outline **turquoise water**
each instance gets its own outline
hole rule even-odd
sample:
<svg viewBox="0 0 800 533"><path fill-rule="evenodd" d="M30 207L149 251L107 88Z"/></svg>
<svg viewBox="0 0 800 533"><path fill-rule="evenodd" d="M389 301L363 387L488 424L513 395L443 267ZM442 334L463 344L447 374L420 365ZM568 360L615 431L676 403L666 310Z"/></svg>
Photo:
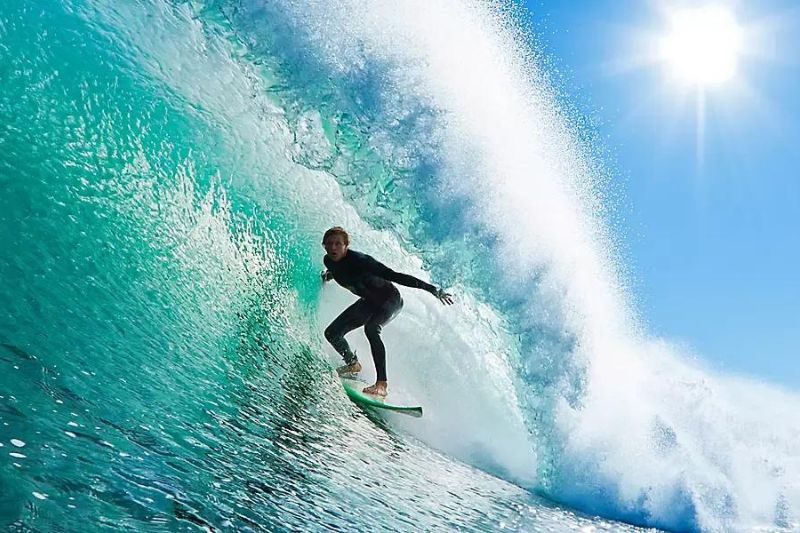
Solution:
<svg viewBox="0 0 800 533"><path fill-rule="evenodd" d="M480 3L198 2L80 0L46 3L6 0L0 10L0 271L0 525L18 531L171 530L636 530L632 524L678 530L796 530L800 503L797 396L768 386L710 373L665 342L644 336L625 286L608 219L610 182L572 118L563 112L515 7ZM446 310L428 295L404 289L405 311L385 331L392 394L424 405L422 420L363 411L348 401L330 368L337 356L322 341L321 330L353 297L335 287L320 288L321 233L337 223L350 229L356 247L397 268L451 288L458 302ZM352 335L359 354L369 353L364 338Z"/></svg>

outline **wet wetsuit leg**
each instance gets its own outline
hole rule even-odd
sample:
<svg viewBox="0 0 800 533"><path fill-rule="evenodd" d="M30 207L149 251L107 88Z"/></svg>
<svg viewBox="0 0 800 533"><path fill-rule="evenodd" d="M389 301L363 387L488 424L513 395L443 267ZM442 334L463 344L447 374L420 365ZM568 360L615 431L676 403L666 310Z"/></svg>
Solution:
<svg viewBox="0 0 800 533"><path fill-rule="evenodd" d="M360 299L344 310L325 330L325 337L334 348L343 358L347 365L357 362L357 357L352 351L344 337L345 334L367 323L376 310L368 304L365 300Z"/></svg>
<svg viewBox="0 0 800 533"><path fill-rule="evenodd" d="M386 301L378 308L374 310L373 314L369 317L364 326L365 332L370 344L372 354L376 370L377 381L386 381L386 367L385 360L386 354L385 347L380 336L383 327L391 321L399 312L403 306L402 298L397 294Z"/></svg>

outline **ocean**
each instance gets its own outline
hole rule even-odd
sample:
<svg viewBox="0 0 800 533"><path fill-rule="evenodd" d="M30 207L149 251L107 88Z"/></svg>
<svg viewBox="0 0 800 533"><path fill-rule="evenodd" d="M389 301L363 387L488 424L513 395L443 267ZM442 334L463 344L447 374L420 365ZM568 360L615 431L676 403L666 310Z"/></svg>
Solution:
<svg viewBox="0 0 800 533"><path fill-rule="evenodd" d="M495 1L87 0L38 1L5 0L0 7L0 528L12 531L489 531L800 531L800 402L797 394L741 377L721 375L683 349L646 333L627 279L623 241L614 224L618 186L588 123L570 109L522 6ZM384 331L391 394L423 405L422 419L362 409L349 401L332 369L338 360L321 331L355 297L338 286L320 284L323 231L336 224L349 229L353 248L451 291L457 303L446 308L427 293L401 287L406 308ZM365 364L364 379L375 379L366 341L360 330L348 336Z"/></svg>

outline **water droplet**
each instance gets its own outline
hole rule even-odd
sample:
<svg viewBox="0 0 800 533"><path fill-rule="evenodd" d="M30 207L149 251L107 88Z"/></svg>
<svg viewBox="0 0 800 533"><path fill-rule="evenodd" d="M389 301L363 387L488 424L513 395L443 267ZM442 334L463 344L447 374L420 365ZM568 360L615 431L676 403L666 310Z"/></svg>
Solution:
<svg viewBox="0 0 800 533"><path fill-rule="evenodd" d="M9 454L11 457L23 459L26 458L26 455L20 453L14 452L10 452Z"/></svg>
<svg viewBox="0 0 800 533"><path fill-rule="evenodd" d="M35 491L31 493L37 498L41 500L43 500L47 499L48 496L45 494L43 494Z"/></svg>
<svg viewBox="0 0 800 533"><path fill-rule="evenodd" d="M76 435L73 433L69 431L64 431L66 432L64 433L73 438L76 438Z"/></svg>
<svg viewBox="0 0 800 533"><path fill-rule="evenodd" d="M10 441L12 445L17 446L15 447L21 448L25 446L26 444L25 442L17 439L11 439Z"/></svg>

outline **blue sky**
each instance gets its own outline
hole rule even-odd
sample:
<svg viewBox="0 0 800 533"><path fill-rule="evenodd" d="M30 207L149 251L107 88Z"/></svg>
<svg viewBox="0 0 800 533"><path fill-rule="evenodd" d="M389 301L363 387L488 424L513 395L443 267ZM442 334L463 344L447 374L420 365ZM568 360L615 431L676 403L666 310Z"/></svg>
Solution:
<svg viewBox="0 0 800 533"><path fill-rule="evenodd" d="M663 34L668 25L665 14L676 8L676 2L629 0L596 0L590 1L532 0L527 3L539 43L560 73L562 89L583 114L592 117L614 172L614 190L623 194L617 213L637 307L651 332L686 345L715 367L800 390L800 50L800 5L793 1L726 2L728 9L745 31L737 73L728 81L706 91L702 136L698 134L697 94L668 77L663 63L628 65L642 50L641 43Z"/></svg>

